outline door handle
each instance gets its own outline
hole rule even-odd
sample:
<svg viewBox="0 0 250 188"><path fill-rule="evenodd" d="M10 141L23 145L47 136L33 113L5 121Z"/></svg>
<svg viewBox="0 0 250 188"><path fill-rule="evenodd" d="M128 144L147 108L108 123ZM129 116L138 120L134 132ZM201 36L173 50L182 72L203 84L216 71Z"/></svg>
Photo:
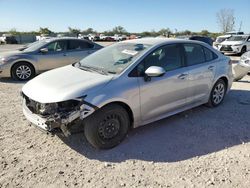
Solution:
<svg viewBox="0 0 250 188"><path fill-rule="evenodd" d="M208 69L212 71L213 71L214 67L215 66L209 66Z"/></svg>
<svg viewBox="0 0 250 188"><path fill-rule="evenodd" d="M188 74L182 74L177 77L180 79L185 79L186 78Z"/></svg>

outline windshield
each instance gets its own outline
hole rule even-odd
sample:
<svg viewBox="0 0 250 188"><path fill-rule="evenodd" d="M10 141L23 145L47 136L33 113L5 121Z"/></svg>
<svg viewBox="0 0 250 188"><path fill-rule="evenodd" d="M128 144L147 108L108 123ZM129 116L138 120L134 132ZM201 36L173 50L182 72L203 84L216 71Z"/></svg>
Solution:
<svg viewBox="0 0 250 188"><path fill-rule="evenodd" d="M108 73L117 74L121 73L124 69L125 69L132 63L133 63L136 58L137 57L147 50L150 46L150 45L131 43L118 43L104 48L85 58L81 60L79 64L79 68L84 67L90 67L94 68L99 69Z"/></svg>
<svg viewBox="0 0 250 188"><path fill-rule="evenodd" d="M247 36L233 36L228 39L226 40L229 41L245 41L247 38Z"/></svg>
<svg viewBox="0 0 250 188"><path fill-rule="evenodd" d="M226 40L228 38L218 37L216 40L216 42L220 43Z"/></svg>
<svg viewBox="0 0 250 188"><path fill-rule="evenodd" d="M40 40L42 41L37 41L28 45L27 48L26 47L23 51L29 52L38 50L40 48L49 42L45 40Z"/></svg>

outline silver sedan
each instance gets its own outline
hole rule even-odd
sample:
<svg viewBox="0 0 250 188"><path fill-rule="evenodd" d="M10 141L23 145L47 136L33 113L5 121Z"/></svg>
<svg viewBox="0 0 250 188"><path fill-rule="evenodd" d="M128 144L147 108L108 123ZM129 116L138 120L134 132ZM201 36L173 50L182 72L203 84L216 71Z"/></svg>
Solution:
<svg viewBox="0 0 250 188"><path fill-rule="evenodd" d="M28 80L34 77L35 75L48 70L67 65L74 63L79 61L90 54L102 48L102 46L92 42L85 40L78 39L72 38L54 38L46 40L38 41L27 46L21 49L14 51L4 52L0 53L0 77L11 77L17 80Z"/></svg>
<svg viewBox="0 0 250 188"><path fill-rule="evenodd" d="M94 147L105 149L113 147L120 143L125 137L129 129L144 125L197 106L204 104L213 107L220 105L223 101L224 97L231 87L233 78L232 73L232 67L230 59L208 45L202 42L188 40L164 39L140 39L128 41L120 42L102 49L75 64L50 71L40 75L30 81L22 87L23 105L23 111L28 120L35 124L38 127L47 131L51 131L60 128L66 135L70 134L70 127L76 122L80 121L84 126L84 130L86 138Z"/></svg>

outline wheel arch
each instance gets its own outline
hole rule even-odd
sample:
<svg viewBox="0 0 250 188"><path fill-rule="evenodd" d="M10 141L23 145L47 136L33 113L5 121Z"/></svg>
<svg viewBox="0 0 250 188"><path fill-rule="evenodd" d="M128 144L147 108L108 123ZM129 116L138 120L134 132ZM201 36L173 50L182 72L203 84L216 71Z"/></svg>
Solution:
<svg viewBox="0 0 250 188"><path fill-rule="evenodd" d="M226 85L226 89L227 91L229 82L228 78L226 76L222 76L218 78L215 83L219 80L220 80L220 79L224 81Z"/></svg>
<svg viewBox="0 0 250 188"><path fill-rule="evenodd" d="M124 102L120 101L113 101L111 102L106 104L101 107L102 108L108 105L115 104L119 105L125 109L128 113L131 123L131 129L133 127L134 119L134 115L132 110L129 105Z"/></svg>

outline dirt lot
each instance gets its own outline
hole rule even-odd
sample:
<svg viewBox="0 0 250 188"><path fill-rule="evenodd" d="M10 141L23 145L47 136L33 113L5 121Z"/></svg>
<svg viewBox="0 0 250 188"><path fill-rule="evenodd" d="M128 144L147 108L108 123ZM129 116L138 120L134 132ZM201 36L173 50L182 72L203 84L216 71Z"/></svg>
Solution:
<svg viewBox="0 0 250 188"><path fill-rule="evenodd" d="M22 113L19 92L24 83L16 82L6 79L0 79L0 187L109 187L227 187L250 187L250 76L246 76L243 80L234 83L232 89L221 106L213 109L202 106L171 117L131 131L125 141L116 148L106 151L99 151L92 148L86 141L82 133L75 134L67 139L62 137L46 135L34 127L29 125Z"/></svg>

